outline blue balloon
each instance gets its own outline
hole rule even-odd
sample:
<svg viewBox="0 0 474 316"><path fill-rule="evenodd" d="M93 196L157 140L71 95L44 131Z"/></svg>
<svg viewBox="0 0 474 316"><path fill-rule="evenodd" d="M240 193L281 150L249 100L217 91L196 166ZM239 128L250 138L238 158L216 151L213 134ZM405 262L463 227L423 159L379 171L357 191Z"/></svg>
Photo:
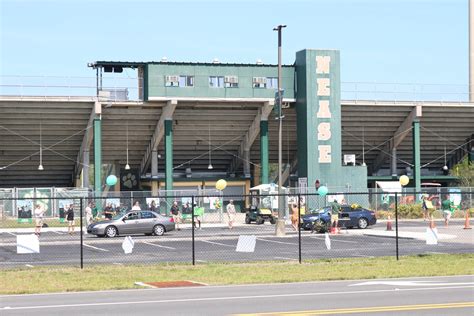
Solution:
<svg viewBox="0 0 474 316"><path fill-rule="evenodd" d="M106 183L108 186L112 186L116 184L117 182L117 177L114 175L109 175L106 179Z"/></svg>
<svg viewBox="0 0 474 316"><path fill-rule="evenodd" d="M320 186L318 189L318 194L321 196L325 196L328 192L328 188L325 186Z"/></svg>

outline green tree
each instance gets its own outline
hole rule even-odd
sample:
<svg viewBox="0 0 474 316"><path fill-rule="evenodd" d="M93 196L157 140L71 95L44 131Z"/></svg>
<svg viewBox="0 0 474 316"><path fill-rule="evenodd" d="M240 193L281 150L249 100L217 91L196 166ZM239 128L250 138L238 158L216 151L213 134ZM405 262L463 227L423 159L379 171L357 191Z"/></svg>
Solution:
<svg viewBox="0 0 474 316"><path fill-rule="evenodd" d="M474 164L473 162L469 162L467 155L465 158L453 167L450 173L450 174L459 178L458 182L460 187L473 187L474 185Z"/></svg>

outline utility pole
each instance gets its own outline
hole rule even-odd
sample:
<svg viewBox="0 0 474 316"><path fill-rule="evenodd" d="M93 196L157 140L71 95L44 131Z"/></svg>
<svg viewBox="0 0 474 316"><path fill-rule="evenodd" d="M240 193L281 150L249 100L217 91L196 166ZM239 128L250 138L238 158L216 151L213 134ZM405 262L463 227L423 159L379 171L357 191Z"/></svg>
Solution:
<svg viewBox="0 0 474 316"><path fill-rule="evenodd" d="M276 26L273 30L278 32L278 94L278 104L274 104L278 107L279 132L278 143L278 205L278 218L275 230L276 236L285 236L285 222L284 218L285 212L285 208L284 203L285 199L282 195L283 193L281 189L283 184L282 181L282 117L283 119L282 110L282 91L281 87L282 77L281 70L282 66L281 59L281 38L282 29L286 27L286 25L280 25Z"/></svg>

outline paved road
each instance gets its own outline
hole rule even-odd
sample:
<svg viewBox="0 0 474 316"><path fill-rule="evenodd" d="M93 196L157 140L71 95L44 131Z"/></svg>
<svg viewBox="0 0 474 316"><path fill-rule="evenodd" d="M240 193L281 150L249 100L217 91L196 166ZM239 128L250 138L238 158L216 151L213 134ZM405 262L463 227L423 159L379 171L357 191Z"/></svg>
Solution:
<svg viewBox="0 0 474 316"><path fill-rule="evenodd" d="M474 276L456 276L450 277L413 278L398 279L343 281L233 286L214 286L190 288L176 288L52 294L0 296L0 312L3 316L33 314L37 316L54 314L61 315L212 315L252 314L271 313L275 315L286 312L299 312L295 315L351 314L356 315L386 315L389 311L396 315L472 315L474 311Z"/></svg>
<svg viewBox="0 0 474 316"><path fill-rule="evenodd" d="M202 230L195 231L195 259L197 263L212 261L286 260L298 260L298 235L288 227L286 237L280 238L274 237L274 225L241 225L231 231L223 227L206 227ZM192 262L192 248L191 229L184 229L180 231L174 231L160 237L132 236L135 244L132 254L125 255L122 247L123 237L108 239L85 235L83 251L84 264L103 263L123 264L128 263L183 262ZM358 229L343 230L341 234L330 237L331 249L327 249L323 235L311 234L307 231L303 231L301 240L302 260L316 258L394 256L396 252L395 240L385 234L394 235L394 232L386 232L382 223L363 231ZM16 254L16 235L27 233L9 232L2 232L0 236L0 267L53 264L79 265L81 251L79 234L71 236L60 230L42 232L40 239L40 254ZM461 223L454 223L449 228L439 227L440 240L438 245L427 245L425 240L419 238L426 229L426 222L401 222L400 236L408 236L399 240L399 255L431 253L474 253L474 232L470 230L463 230ZM256 250L251 253L235 252L239 235L256 235Z"/></svg>

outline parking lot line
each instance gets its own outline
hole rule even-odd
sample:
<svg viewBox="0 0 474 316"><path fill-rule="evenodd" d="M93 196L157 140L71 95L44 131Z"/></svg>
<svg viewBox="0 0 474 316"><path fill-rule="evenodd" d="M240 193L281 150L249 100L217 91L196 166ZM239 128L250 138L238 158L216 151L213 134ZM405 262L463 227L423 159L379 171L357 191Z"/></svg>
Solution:
<svg viewBox="0 0 474 316"><path fill-rule="evenodd" d="M338 239L334 239L333 236L330 235L330 237L331 241L342 242L349 243L353 243L358 244L361 243L356 241L342 240ZM325 238L323 237L310 236L310 238L315 239L321 240L325 240Z"/></svg>
<svg viewBox="0 0 474 316"><path fill-rule="evenodd" d="M100 251L109 252L109 250L107 249L97 247L89 245L85 243L83 243L84 246L89 247L93 249L100 250Z"/></svg>
<svg viewBox="0 0 474 316"><path fill-rule="evenodd" d="M225 244L216 242L209 241L203 240L199 240L199 241L212 244L220 245L234 248L237 246Z"/></svg>
<svg viewBox="0 0 474 316"><path fill-rule="evenodd" d="M169 249L175 250L177 248L166 246L160 245L148 242L142 242L145 244L157 247Z"/></svg>
<svg viewBox="0 0 474 316"><path fill-rule="evenodd" d="M9 232L7 232L7 233L16 237L16 234Z"/></svg>
<svg viewBox="0 0 474 316"><path fill-rule="evenodd" d="M257 238L257 240L259 240L269 242L277 243L281 244L294 245L299 245L296 243L292 243L277 241L264 239L262 238Z"/></svg>
<svg viewBox="0 0 474 316"><path fill-rule="evenodd" d="M67 234L65 232L55 231L51 231L57 234L62 235Z"/></svg>

